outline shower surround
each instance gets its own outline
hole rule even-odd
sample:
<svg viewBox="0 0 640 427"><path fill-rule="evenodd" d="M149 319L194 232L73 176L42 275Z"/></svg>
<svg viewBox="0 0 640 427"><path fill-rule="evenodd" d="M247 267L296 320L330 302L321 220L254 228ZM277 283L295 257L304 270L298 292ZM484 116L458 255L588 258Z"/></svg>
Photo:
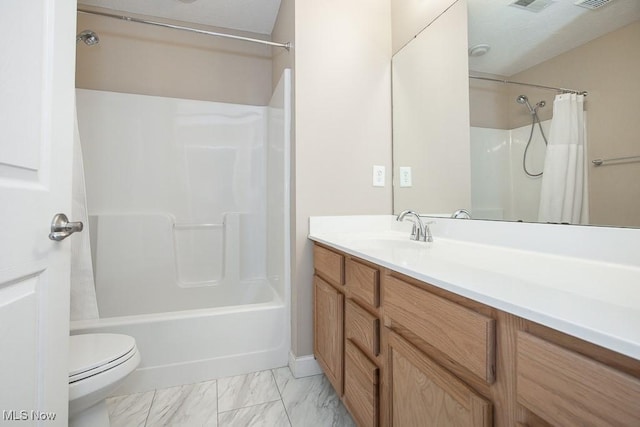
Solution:
<svg viewBox="0 0 640 427"><path fill-rule="evenodd" d="M472 212L475 218L507 220L537 221L540 199L541 177L528 177L523 170L524 151L530 134L531 124L510 130L475 127L470 128L471 146L471 188ZM536 125L527 157L527 168L530 172L537 173L543 171L546 147L537 125ZM551 120L541 122L545 135L548 135Z"/></svg>
<svg viewBox="0 0 640 427"><path fill-rule="evenodd" d="M267 107L219 103L77 89L77 108L86 179L92 258L100 319L72 321L72 333L101 332L125 333L135 337L144 360L123 391L130 392L187 383L286 365L289 351L289 170L290 84L287 70Z"/></svg>

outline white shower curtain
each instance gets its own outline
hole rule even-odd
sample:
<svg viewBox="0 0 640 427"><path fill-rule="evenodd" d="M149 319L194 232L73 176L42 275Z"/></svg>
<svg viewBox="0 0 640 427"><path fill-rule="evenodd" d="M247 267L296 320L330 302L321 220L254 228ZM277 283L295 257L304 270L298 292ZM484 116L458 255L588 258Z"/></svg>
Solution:
<svg viewBox="0 0 640 427"><path fill-rule="evenodd" d="M74 136L72 182L72 206L71 217L73 221L81 221L84 225L83 231L70 237L71 243L71 283L70 320L94 319L99 317L94 280L93 268L91 259L90 236L86 198L85 180L81 145L76 112Z"/></svg>
<svg viewBox="0 0 640 427"><path fill-rule="evenodd" d="M588 208L586 170L585 164L586 158L586 138L584 104L584 96L573 94L560 94L555 97L553 108L553 114L547 148L541 186L541 195L538 218L540 222L583 224L588 223Z"/></svg>

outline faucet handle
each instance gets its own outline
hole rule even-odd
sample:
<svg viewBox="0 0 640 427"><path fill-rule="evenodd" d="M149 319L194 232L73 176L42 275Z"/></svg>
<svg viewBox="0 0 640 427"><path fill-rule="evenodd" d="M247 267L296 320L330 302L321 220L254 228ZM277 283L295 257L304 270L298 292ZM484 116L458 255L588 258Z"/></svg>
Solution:
<svg viewBox="0 0 640 427"><path fill-rule="evenodd" d="M428 221L424 222L424 235L422 236L422 240L426 242L433 242L433 236L430 229L429 225L435 223L435 221L431 220L433 221Z"/></svg>
<svg viewBox="0 0 640 427"><path fill-rule="evenodd" d="M411 239L414 240L420 240L420 239L422 235L420 227L415 223L413 223L413 225L411 233Z"/></svg>

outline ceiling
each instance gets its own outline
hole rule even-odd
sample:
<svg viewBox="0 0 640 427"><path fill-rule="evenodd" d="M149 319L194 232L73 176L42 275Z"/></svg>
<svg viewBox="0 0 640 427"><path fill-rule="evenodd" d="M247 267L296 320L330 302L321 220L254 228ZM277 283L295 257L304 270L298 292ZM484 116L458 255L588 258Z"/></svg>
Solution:
<svg viewBox="0 0 640 427"><path fill-rule="evenodd" d="M280 0L165 0L79 0L78 3L83 5L96 6L126 12L213 26L270 35L273 29L280 5Z"/></svg>
<svg viewBox="0 0 640 427"><path fill-rule="evenodd" d="M469 66L472 71L494 74L508 77L623 26L640 19L640 0L610 0L606 5L594 10L587 9L574 5L575 0L532 0L529 10L546 3L551 3L537 13L510 5L517 0L468 0L469 14L469 46L488 44L491 48L485 56L469 57ZM270 35L274 26L281 0L79 0L80 4L95 6L132 13Z"/></svg>
<svg viewBox="0 0 640 427"><path fill-rule="evenodd" d="M612 0L606 5L594 10L590 10L574 5L575 0L534 0L530 5L534 7L543 3L551 3L538 13L509 5L516 0L468 0L469 14L469 47L479 44L487 44L491 46L490 51L483 56L469 58L469 67L472 71L489 73L508 77L628 24L640 19L640 0Z"/></svg>

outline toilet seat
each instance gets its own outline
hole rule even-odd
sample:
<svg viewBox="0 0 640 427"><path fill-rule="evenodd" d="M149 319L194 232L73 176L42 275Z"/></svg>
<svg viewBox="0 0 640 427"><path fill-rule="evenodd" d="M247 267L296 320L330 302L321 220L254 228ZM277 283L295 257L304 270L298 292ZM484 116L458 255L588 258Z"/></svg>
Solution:
<svg viewBox="0 0 640 427"><path fill-rule="evenodd" d="M84 335L70 335L69 380L70 384L101 373L118 366L126 362L137 354L137 350L134 339L130 336L115 334L88 334Z"/></svg>

